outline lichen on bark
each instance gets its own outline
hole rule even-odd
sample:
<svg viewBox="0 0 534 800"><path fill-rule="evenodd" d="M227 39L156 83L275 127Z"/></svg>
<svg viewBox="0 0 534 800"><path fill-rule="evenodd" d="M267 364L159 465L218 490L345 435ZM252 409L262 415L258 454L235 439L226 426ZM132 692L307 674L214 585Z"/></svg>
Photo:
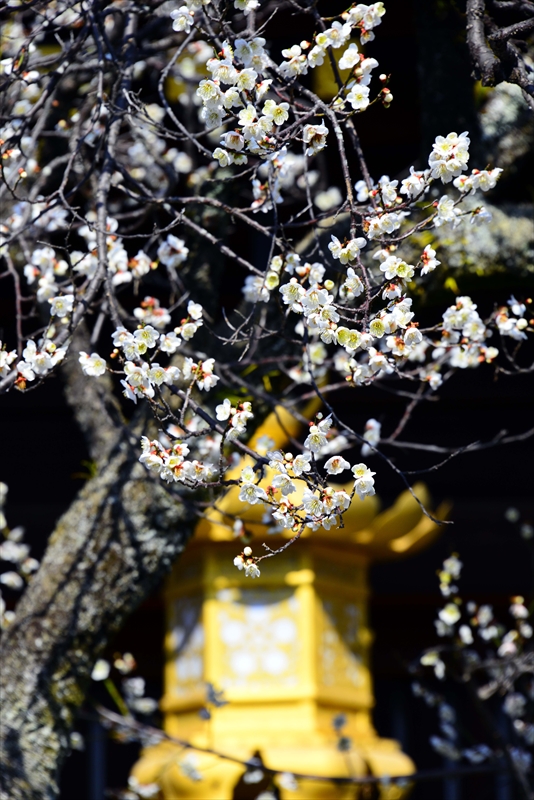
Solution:
<svg viewBox="0 0 534 800"><path fill-rule="evenodd" d="M193 515L176 496L172 495L138 463L138 425L115 427L111 417L104 412L105 405L114 406L104 383L99 390L101 396L88 415L86 402L82 427L101 466L98 474L87 482L76 499L56 524L41 566L17 607L15 620L4 634L0 647L1 662L2 718L0 768L0 797L4 800L50 800L57 797L59 770L69 750L69 736L77 712L85 696L94 662L131 611L156 588L186 544L192 530ZM65 369L70 403L74 403L83 384L77 382L78 364Z"/></svg>

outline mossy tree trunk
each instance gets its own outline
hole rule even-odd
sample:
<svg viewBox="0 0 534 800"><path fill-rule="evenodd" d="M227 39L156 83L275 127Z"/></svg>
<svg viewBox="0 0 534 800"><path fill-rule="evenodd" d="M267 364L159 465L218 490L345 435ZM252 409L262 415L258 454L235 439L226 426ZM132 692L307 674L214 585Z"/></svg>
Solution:
<svg viewBox="0 0 534 800"><path fill-rule="evenodd" d="M185 545L192 530L192 518L181 503L156 482L138 462L138 437L133 426L123 426L118 417L108 383L88 380L82 376L77 363L66 365L67 396L88 439L91 454L97 463L98 474L88 481L66 513L61 517L51 537L42 564L17 607L15 620L4 634L0 648L2 704L0 775L0 797L4 800L50 800L58 796L58 774L69 749L69 736L78 710L84 698L94 663L130 612L155 589Z"/></svg>

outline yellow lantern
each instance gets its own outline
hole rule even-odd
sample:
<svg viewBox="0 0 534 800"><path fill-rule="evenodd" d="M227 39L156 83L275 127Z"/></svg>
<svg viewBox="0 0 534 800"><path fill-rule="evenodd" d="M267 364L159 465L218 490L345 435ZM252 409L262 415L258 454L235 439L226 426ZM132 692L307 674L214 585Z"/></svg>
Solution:
<svg viewBox="0 0 534 800"><path fill-rule="evenodd" d="M254 537L254 555L262 554L261 541L276 550L292 533L267 534L261 506L244 506L238 499L239 489L235 485L200 520L195 535L167 583L165 594L168 619L166 642L165 692L161 705L165 715L164 731L201 749L195 753L169 741L146 749L132 772L141 783L159 783L165 800L190 797L205 800L254 800L262 784L245 784L243 764L201 751L212 750L243 762L257 756L268 770L322 777L326 780L299 779L296 788L277 778L281 800L346 800L359 797L353 784L336 783L334 779L362 776L410 776L415 766L396 741L378 737L370 717L374 702L368 652L373 638L367 622L367 572L370 561L395 558L418 551L438 535L439 526L423 514L421 507L409 492L403 492L391 508L381 513L377 496L354 501L343 517L343 528L303 532L301 540L274 558L261 562L261 576L253 581L233 566L233 559L241 549L234 535L234 521L239 518ZM256 432L249 446L254 449L265 434L279 447L298 434L299 425L293 416L279 407ZM223 691L227 705L211 708L209 720L199 714L206 704L206 683ZM347 720L342 733L351 739L351 749L341 752L331 720L341 712ZM379 791L380 800L400 800L408 790L385 780ZM422 483L413 489L427 507L430 499ZM444 518L448 509L439 507L437 517ZM237 477L246 461L227 477ZM203 780L193 780L198 770Z"/></svg>

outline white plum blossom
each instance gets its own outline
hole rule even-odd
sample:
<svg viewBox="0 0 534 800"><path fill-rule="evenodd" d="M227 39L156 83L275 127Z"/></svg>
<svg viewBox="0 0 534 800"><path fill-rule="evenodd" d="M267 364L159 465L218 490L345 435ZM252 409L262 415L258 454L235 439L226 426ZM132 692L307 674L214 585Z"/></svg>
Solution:
<svg viewBox="0 0 534 800"><path fill-rule="evenodd" d="M437 228L451 222L453 227L457 227L460 222L459 217L461 213L460 209L456 207L454 199L444 194L440 199L437 205L437 213L434 219L434 226Z"/></svg>
<svg viewBox="0 0 534 800"><path fill-rule="evenodd" d="M436 252L430 245L426 245L421 256L421 262L423 263L423 267L421 269L421 275L427 274L435 269L439 266L441 262L435 258Z"/></svg>
<svg viewBox="0 0 534 800"><path fill-rule="evenodd" d="M414 199L421 196L427 190L430 171L416 172L413 166L410 169L410 175L401 181L400 193L405 195L410 199Z"/></svg>
<svg viewBox="0 0 534 800"><path fill-rule="evenodd" d="M362 248L366 246L367 242L365 238L359 237L355 239L351 239L343 245L341 243L338 238L331 234L331 241L328 246L333 258L340 260L340 263L345 264L356 259L358 256Z"/></svg>
<svg viewBox="0 0 534 800"><path fill-rule="evenodd" d="M389 212L366 218L364 222L366 231L368 238L373 239L383 235L392 233L400 227L404 215L403 212Z"/></svg>
<svg viewBox="0 0 534 800"><path fill-rule="evenodd" d="M431 177L435 179L440 179L444 183L452 182L453 178L458 176L467 168L467 164L469 157L469 148L470 140L467 132L457 135L454 131L445 137L441 136L437 136L433 145L432 151L429 157L429 164L431 171Z"/></svg>
<svg viewBox="0 0 534 800"><path fill-rule="evenodd" d="M351 69L360 64L360 55L359 50L357 44L353 42L349 46L345 51L340 59L338 63L339 69L344 70Z"/></svg>
<svg viewBox="0 0 534 800"><path fill-rule="evenodd" d="M51 316L65 317L72 313L74 305L74 295L72 294L65 295L49 298L48 301L51 306Z"/></svg>
<svg viewBox="0 0 534 800"><path fill-rule="evenodd" d="M362 445L361 452L362 456L366 456L373 452L373 448L379 443L381 434L381 424L377 420L372 418L366 422L363 437L366 442ZM372 448L368 445L374 446Z"/></svg>
<svg viewBox="0 0 534 800"><path fill-rule="evenodd" d="M347 95L346 99L355 111L363 111L368 107L370 102L369 97L370 92L369 87L361 83L354 85Z"/></svg>
<svg viewBox="0 0 534 800"><path fill-rule="evenodd" d="M293 45L292 47L282 50L282 56L287 60L281 63L279 67L281 74L290 79L302 74L306 74L308 66L306 55L302 51L301 47L297 45Z"/></svg>
<svg viewBox="0 0 534 800"><path fill-rule="evenodd" d="M194 9L188 8L188 6L184 5L172 11L170 15L173 20L173 29L178 32L182 31L189 34L194 21Z"/></svg>
<svg viewBox="0 0 534 800"><path fill-rule="evenodd" d="M306 155L311 156L316 154L326 147L326 138L328 134L328 129L325 124L313 125L309 124L304 126L303 133L303 140L308 146L306 150Z"/></svg>
<svg viewBox="0 0 534 800"><path fill-rule="evenodd" d="M162 242L158 249L158 258L164 265L176 268L186 260L189 253L189 251L183 240L171 234L169 234L166 240Z"/></svg>
<svg viewBox="0 0 534 800"><path fill-rule="evenodd" d="M449 603L442 609L440 611L438 615L440 620L447 625L451 626L458 622L461 617L461 613L459 607L454 603Z"/></svg>
<svg viewBox="0 0 534 800"><path fill-rule="evenodd" d="M106 373L107 366L105 360L96 353L91 353L90 355L83 351L80 351L79 356L79 362L85 375L93 377L98 377Z"/></svg>
<svg viewBox="0 0 534 800"><path fill-rule="evenodd" d="M246 300L253 303L256 302L268 302L270 298L270 293L265 278L258 276L250 275L245 279L245 283L243 287L243 294Z"/></svg>
<svg viewBox="0 0 534 800"><path fill-rule="evenodd" d="M345 470L350 468L350 463L345 459L341 456L333 456L326 461L324 467L328 474L332 474L335 475L339 474Z"/></svg>
<svg viewBox="0 0 534 800"><path fill-rule="evenodd" d="M352 267L348 267L346 278L339 291L340 297L346 300L349 300L359 296L363 293L364 289L363 283Z"/></svg>
<svg viewBox="0 0 534 800"><path fill-rule="evenodd" d="M109 662L103 659L98 659L95 664L92 671L91 676L92 680L97 681L104 681L108 678L110 671L110 666Z"/></svg>
<svg viewBox="0 0 534 800"><path fill-rule="evenodd" d="M0 340L0 378L4 377L8 375L10 366L17 357L17 353L16 350L9 351L3 348Z"/></svg>
<svg viewBox="0 0 534 800"><path fill-rule="evenodd" d="M374 483L374 476L376 473L371 471L364 462L352 466L352 472L355 480L354 489L362 501L367 496L371 496L375 494Z"/></svg>
<svg viewBox="0 0 534 800"><path fill-rule="evenodd" d="M213 372L215 361L213 357L205 360L201 360L196 364L192 358L186 358L182 370L182 375L185 381L193 380L200 390L208 391L214 387L219 380L218 376L214 375Z"/></svg>
<svg viewBox="0 0 534 800"><path fill-rule="evenodd" d="M17 370L26 381L33 381L36 376L44 376L55 366L62 361L66 353L66 348L57 348L53 342L48 339L41 343L39 350L34 340L28 340L27 344L22 353L24 361L19 361L17 365Z"/></svg>

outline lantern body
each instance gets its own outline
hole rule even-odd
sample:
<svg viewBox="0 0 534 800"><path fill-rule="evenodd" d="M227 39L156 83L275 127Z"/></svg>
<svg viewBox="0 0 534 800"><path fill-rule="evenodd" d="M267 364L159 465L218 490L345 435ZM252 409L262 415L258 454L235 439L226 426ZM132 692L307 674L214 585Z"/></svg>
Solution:
<svg viewBox="0 0 534 800"><path fill-rule="evenodd" d="M168 579L165 594L167 617L165 691L161 706L165 716L164 729L172 737L192 743L196 751L168 741L146 749L132 772L141 783L158 782L165 799L253 800L260 794L261 784L245 784L243 762L256 757L270 770L324 778L298 778L298 788L289 789L275 777L281 800L354 800L359 797L357 786L338 779L368 776L408 776L416 769L396 741L380 738L372 726L371 713L374 702L368 656L372 638L367 619L367 572L370 561L398 557L419 550L437 535L439 526L422 513L421 505L405 491L392 507L381 513L378 497L355 499L343 518L343 528L305 530L299 540L282 553L261 562L261 576L253 581L235 568L232 561L241 548L232 528L236 518L242 519L257 556L264 541L274 550L293 535L287 530L270 535L264 522L261 504L245 507L238 499L239 487L233 486L199 522L195 536ZM295 423L280 411L260 428L254 439L268 433L279 447ZM409 793L409 780L402 785L385 780L377 792L381 800L399 800ZM209 719L205 716L207 683L224 692L225 705L209 707ZM346 719L342 734L350 739L350 750L341 752L332 719L342 713ZM414 489L425 506L430 502L425 486L417 484ZM443 506L435 513L443 519L448 510ZM267 486L271 477L268 469L263 482ZM203 780L194 781L196 769Z"/></svg>

